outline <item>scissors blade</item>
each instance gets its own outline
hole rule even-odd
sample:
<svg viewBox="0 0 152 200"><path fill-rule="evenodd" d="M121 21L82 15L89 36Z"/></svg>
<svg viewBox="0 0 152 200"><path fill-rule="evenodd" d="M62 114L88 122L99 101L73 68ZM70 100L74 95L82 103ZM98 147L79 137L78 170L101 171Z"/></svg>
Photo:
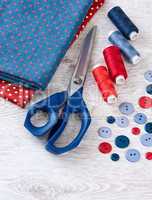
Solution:
<svg viewBox="0 0 152 200"><path fill-rule="evenodd" d="M94 43L96 34L97 26L93 26L93 27L86 36L80 49L80 54L76 64L75 71L72 77L70 88L72 91L72 89L76 89L76 84L78 88L79 87L83 86L86 76L89 66L90 60L92 53Z"/></svg>
<svg viewBox="0 0 152 200"><path fill-rule="evenodd" d="M97 28L97 26L94 26L89 32L85 38L80 50L80 55L77 62L76 67L74 74L74 82L78 84L81 82L83 83L84 81L88 70L90 59L92 52L94 42Z"/></svg>

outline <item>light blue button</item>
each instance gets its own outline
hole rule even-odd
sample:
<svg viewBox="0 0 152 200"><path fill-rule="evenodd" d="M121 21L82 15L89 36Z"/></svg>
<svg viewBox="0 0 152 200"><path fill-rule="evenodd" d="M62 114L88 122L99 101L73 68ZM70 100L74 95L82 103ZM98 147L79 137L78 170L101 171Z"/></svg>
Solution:
<svg viewBox="0 0 152 200"><path fill-rule="evenodd" d="M145 124L147 121L147 116L143 113L137 113L134 117L134 121L139 124Z"/></svg>
<svg viewBox="0 0 152 200"><path fill-rule="evenodd" d="M106 127L101 127L98 131L99 136L103 138L110 138L112 134L112 132L110 128Z"/></svg>
<svg viewBox="0 0 152 200"><path fill-rule="evenodd" d="M152 147L152 135L150 134L145 134L141 136L140 140L142 145L148 147Z"/></svg>
<svg viewBox="0 0 152 200"><path fill-rule="evenodd" d="M129 149L126 153L125 155L126 159L130 162L135 162L139 161L141 156L139 151L135 149Z"/></svg>
<svg viewBox="0 0 152 200"><path fill-rule="evenodd" d="M152 70L147 71L144 75L145 79L149 82L152 82Z"/></svg>
<svg viewBox="0 0 152 200"><path fill-rule="evenodd" d="M129 123L129 121L127 117L123 116L119 117L116 118L116 123L118 127L124 128L128 127Z"/></svg>
<svg viewBox="0 0 152 200"><path fill-rule="evenodd" d="M128 115L132 114L135 110L133 104L126 102L125 102L119 105L119 111L123 114Z"/></svg>

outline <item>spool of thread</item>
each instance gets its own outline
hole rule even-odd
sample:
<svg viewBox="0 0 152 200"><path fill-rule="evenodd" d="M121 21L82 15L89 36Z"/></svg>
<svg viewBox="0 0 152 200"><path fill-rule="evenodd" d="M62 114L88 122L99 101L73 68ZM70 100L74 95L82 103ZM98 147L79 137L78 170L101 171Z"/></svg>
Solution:
<svg viewBox="0 0 152 200"><path fill-rule="evenodd" d="M96 82L101 93L103 97L104 101L110 104L113 104L117 102L117 94L114 84L111 79L107 70L106 67L103 66L99 64L99 65L94 66L92 70L92 73Z"/></svg>
<svg viewBox="0 0 152 200"><path fill-rule="evenodd" d="M106 65L107 63L108 70L111 78L117 85L121 85L125 83L125 81L127 78L128 77L124 62L123 61L120 50L118 47L111 45L113 46L110 46L104 49L103 54L105 59Z"/></svg>
<svg viewBox="0 0 152 200"><path fill-rule="evenodd" d="M126 14L119 6L117 6L113 8L108 12L108 16L112 22L126 38L130 40L136 40L139 35L139 29L137 27L132 21Z"/></svg>
<svg viewBox="0 0 152 200"><path fill-rule="evenodd" d="M111 43L115 45L119 48L120 48L121 51L126 59L133 64L138 64L140 62L141 58L141 57L139 53L128 41L119 31L112 31L114 32L110 32L109 37L110 38L108 38Z"/></svg>

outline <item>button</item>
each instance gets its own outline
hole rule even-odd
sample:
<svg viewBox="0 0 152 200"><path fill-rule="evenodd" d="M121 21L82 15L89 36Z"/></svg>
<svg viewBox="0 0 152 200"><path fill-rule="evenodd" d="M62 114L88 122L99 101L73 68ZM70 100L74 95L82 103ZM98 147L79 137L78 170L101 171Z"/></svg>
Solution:
<svg viewBox="0 0 152 200"><path fill-rule="evenodd" d="M145 154L145 158L148 160L152 160L152 152L148 152Z"/></svg>
<svg viewBox="0 0 152 200"><path fill-rule="evenodd" d="M139 135L141 131L140 130L138 127L133 127L132 130L132 134L135 135Z"/></svg>
<svg viewBox="0 0 152 200"><path fill-rule="evenodd" d="M99 147L98 147L100 152L104 154L107 154L111 152L112 151L112 147L111 144L107 143L108 142L104 142L100 144Z"/></svg>
<svg viewBox="0 0 152 200"><path fill-rule="evenodd" d="M143 113L137 113L134 117L134 121L138 124L145 124L147 121L147 116Z"/></svg>
<svg viewBox="0 0 152 200"><path fill-rule="evenodd" d="M111 129L107 127L101 127L98 131L99 136L103 138L107 138L111 137L112 133Z"/></svg>
<svg viewBox="0 0 152 200"><path fill-rule="evenodd" d="M129 146L130 142L128 137L123 135L119 135L121 136L116 137L115 141L115 145L119 148L125 148Z"/></svg>
<svg viewBox="0 0 152 200"><path fill-rule="evenodd" d="M152 70L148 70L144 75L146 81L147 80L148 82L152 82Z"/></svg>
<svg viewBox="0 0 152 200"><path fill-rule="evenodd" d="M119 117L116 118L116 123L118 127L124 128L128 127L129 123L129 121L127 117L123 116Z"/></svg>
<svg viewBox="0 0 152 200"><path fill-rule="evenodd" d="M148 134L145 134L141 136L140 140L142 145L148 147L152 147L152 135Z"/></svg>
<svg viewBox="0 0 152 200"><path fill-rule="evenodd" d="M130 162L135 162L139 161L141 156L139 151L135 149L129 149L126 153L125 155L126 159Z"/></svg>
<svg viewBox="0 0 152 200"><path fill-rule="evenodd" d="M145 131L148 133L152 133L152 122L150 122L146 124L145 127Z"/></svg>
<svg viewBox="0 0 152 200"><path fill-rule="evenodd" d="M119 111L123 114L128 115L132 114L135 110L133 104L125 102L119 105Z"/></svg>
<svg viewBox="0 0 152 200"><path fill-rule="evenodd" d="M139 103L138 101L140 107L146 109L151 108L152 106L152 99L149 97L143 96L139 99Z"/></svg>
<svg viewBox="0 0 152 200"><path fill-rule="evenodd" d="M120 158L119 154L115 153L114 152L111 156L111 160L114 161L118 161Z"/></svg>
<svg viewBox="0 0 152 200"><path fill-rule="evenodd" d="M152 84L148 85L146 88L146 92L151 95L152 95Z"/></svg>
<svg viewBox="0 0 152 200"><path fill-rule="evenodd" d="M107 119L107 123L111 124L115 123L116 120L115 119L113 116L108 116Z"/></svg>

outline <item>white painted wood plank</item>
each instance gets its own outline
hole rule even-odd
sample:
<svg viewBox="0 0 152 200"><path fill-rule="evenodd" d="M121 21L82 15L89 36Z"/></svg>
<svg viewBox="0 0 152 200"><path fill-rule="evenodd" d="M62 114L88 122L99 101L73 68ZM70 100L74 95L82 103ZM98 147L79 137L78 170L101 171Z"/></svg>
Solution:
<svg viewBox="0 0 152 200"><path fill-rule="evenodd" d="M152 179L152 163L147 161L143 157L140 162L133 164L127 162L124 157L124 152L119 152L122 157L121 162L115 163L111 162L109 158L100 154L97 149L100 140L97 135L97 129L101 126L105 124L105 117L109 114L119 115L117 105L113 107L105 105L102 100L90 72L85 85L85 98L92 115L92 124L85 139L79 148L74 151L62 156L55 156L45 151L43 147L44 141L40 141L30 135L23 127L25 116L27 111L19 108L1 99L0 102L0 120L1 118L0 134L0 200L68 200L66 199L75 200L102 200L152 200L152 195L151 181ZM113 26L107 18L106 15L107 10L114 5L119 5L123 7L139 26L142 33L140 38L134 42L135 46L140 50L144 59L138 66L131 66L127 64L129 75L129 79L126 85L118 89L120 95L118 103L125 101L137 102L139 96L144 94L145 84L143 74L146 70L151 68L152 30L152 24L151 20L152 16L152 5L151 0L134 0L130 1L126 0L117 0L113 1L107 0L105 6L94 18L90 25L97 24L99 28L91 65L101 62L103 63L103 59L101 56L101 51L107 44L107 35L109 31L113 29ZM65 88L68 83L69 77L73 70L70 66L78 53L80 41L68 52L65 58L52 81L49 91L52 93ZM142 158L145 150L139 143L138 138L131 136L130 129L134 124L130 124L130 128L124 133L128 134L132 137L132 142L131 146L139 148L142 153ZM114 135L125 132L114 126ZM151 111L146 111L151 121ZM136 103L136 108L139 112L140 110ZM110 140L113 141L114 137ZM73 129L78 125L75 125Z"/></svg>

